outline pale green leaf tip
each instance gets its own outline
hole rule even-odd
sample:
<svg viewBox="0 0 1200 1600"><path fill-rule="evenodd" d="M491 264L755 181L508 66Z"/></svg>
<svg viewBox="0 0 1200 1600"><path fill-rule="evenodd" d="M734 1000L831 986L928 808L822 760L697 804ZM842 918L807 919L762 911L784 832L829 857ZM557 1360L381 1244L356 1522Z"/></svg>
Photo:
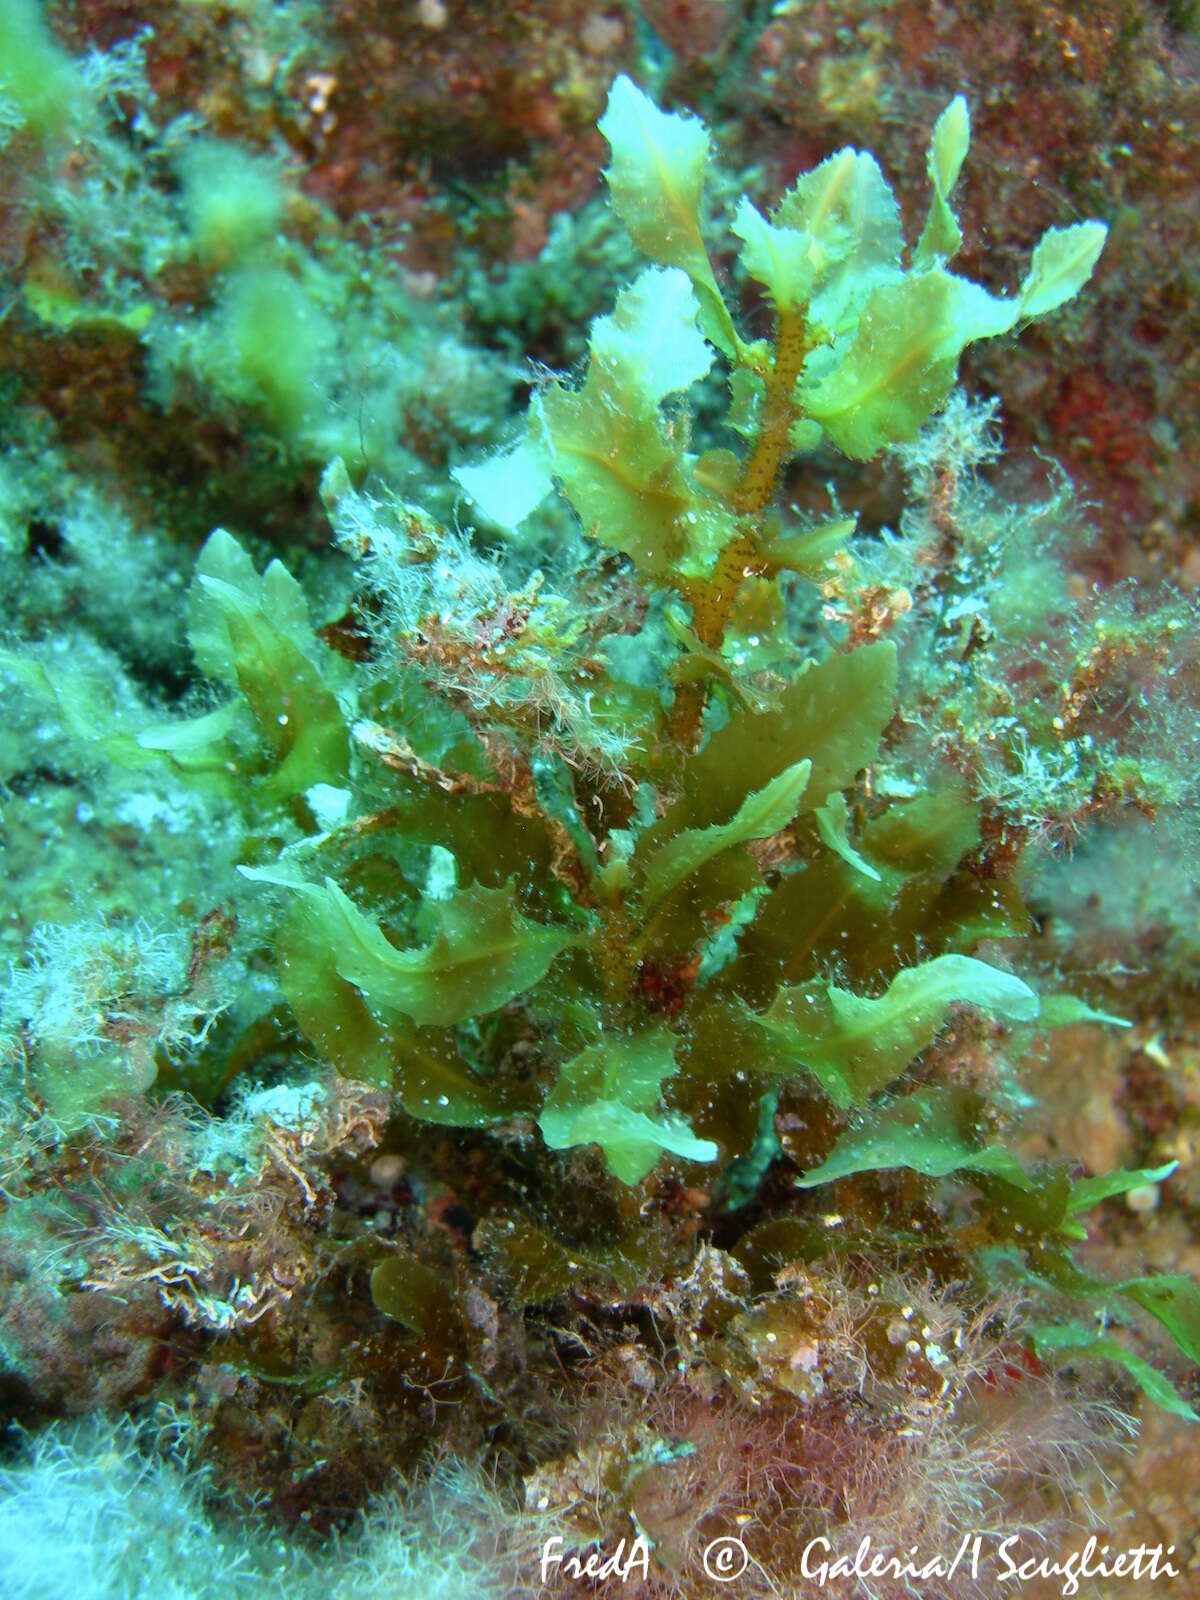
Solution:
<svg viewBox="0 0 1200 1600"><path fill-rule="evenodd" d="M1021 318L1030 319L1048 314L1073 298L1090 279L1106 242L1108 226L1096 219L1062 228L1052 228L1041 237L1034 251L1029 271L1019 290L1018 311Z"/></svg>
<svg viewBox="0 0 1200 1600"><path fill-rule="evenodd" d="M968 105L965 97L960 94L954 97L937 119L932 133L928 156L928 167L931 180L942 196L948 196L957 181L970 144L970 121Z"/></svg>
<svg viewBox="0 0 1200 1600"><path fill-rule="evenodd" d="M614 165L604 172L611 188L618 189L622 186L618 167L627 167L629 179L638 185L645 181L646 173L641 169L648 142L670 170L671 183L698 179L708 150L708 130L699 119L685 114L665 112L623 72L612 81L605 110L597 124L598 130L610 145ZM655 181L664 181L660 174Z"/></svg>
<svg viewBox="0 0 1200 1600"><path fill-rule="evenodd" d="M673 1037L664 1027L631 1039L601 1038L560 1068L559 1080L545 1101L537 1123L548 1148L559 1149L596 1143L601 1149L610 1172L624 1184L636 1184L649 1172L664 1152L689 1160L707 1163L716 1160L720 1150L715 1142L697 1137L684 1117L663 1107L659 1098L662 1083L676 1072Z"/></svg>
<svg viewBox="0 0 1200 1600"><path fill-rule="evenodd" d="M550 491L553 484L546 453L531 438L524 438L507 452L491 456L478 463L458 466L450 474L470 499L476 511L487 520L503 530L514 531L537 507Z"/></svg>

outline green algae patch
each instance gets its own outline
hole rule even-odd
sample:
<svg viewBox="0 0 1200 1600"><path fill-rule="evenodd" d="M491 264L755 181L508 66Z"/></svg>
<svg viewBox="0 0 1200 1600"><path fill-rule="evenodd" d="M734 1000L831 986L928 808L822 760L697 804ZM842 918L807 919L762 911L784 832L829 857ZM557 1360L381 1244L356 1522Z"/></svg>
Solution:
<svg viewBox="0 0 1200 1600"><path fill-rule="evenodd" d="M315 784L344 785L349 767L349 735L332 684L341 676L341 662L313 632L303 592L280 561L274 559L260 576L246 553L231 535L218 529L205 544L197 563L189 637L198 666L211 678L237 691L246 702L268 759L260 786L264 794L281 801L301 795Z"/></svg>
<svg viewBox="0 0 1200 1600"><path fill-rule="evenodd" d="M607 1039L584 1050L561 1067L558 1082L544 1103L538 1123L548 1146L557 1149L594 1142L602 1148L609 1170L624 1183L633 1184L644 1178L664 1150L691 1161L712 1162L719 1152L714 1142L697 1138L682 1116L663 1110L659 1103L662 1084L675 1074L674 1041L670 1031L661 1027L631 1038Z"/></svg>
<svg viewBox="0 0 1200 1600"><path fill-rule="evenodd" d="M643 907L648 911L711 860L736 845L767 838L780 832L793 820L809 782L812 764L808 759L793 764L754 793L749 794L728 823L681 831L668 840L646 861L641 896Z"/></svg>
<svg viewBox="0 0 1200 1600"><path fill-rule="evenodd" d="M932 1042L952 1002L966 1002L1014 1021L1029 1021L1038 1017L1038 995L1016 976L968 956L946 955L898 973L882 997L862 997L831 983L782 989L759 1023L775 1046L790 1060L810 1070L840 1107L862 1101L900 1076L917 1054Z"/></svg>
<svg viewBox="0 0 1200 1600"><path fill-rule="evenodd" d="M493 1011L540 981L557 955L576 939L570 931L533 923L517 911L511 888L487 889L476 885L427 904L423 921L431 936L426 944L414 949L398 949L386 939L377 922L359 909L331 878L317 885L271 869L242 869L246 876L291 888L304 897L329 949L337 975L357 989L371 1005L385 1012L400 1012L418 1026L447 1025Z"/></svg>

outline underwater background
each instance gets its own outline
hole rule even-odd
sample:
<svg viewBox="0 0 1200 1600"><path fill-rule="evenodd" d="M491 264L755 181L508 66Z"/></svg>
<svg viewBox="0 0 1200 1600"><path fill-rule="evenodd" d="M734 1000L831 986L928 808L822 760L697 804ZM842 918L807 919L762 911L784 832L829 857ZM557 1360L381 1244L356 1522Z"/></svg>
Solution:
<svg viewBox="0 0 1200 1600"><path fill-rule="evenodd" d="M1200 36L1189 0L927 4L810 0L466 1L0 0L0 1594L30 1600L160 1597L861 1596L1200 1594L1200 452Z"/></svg>

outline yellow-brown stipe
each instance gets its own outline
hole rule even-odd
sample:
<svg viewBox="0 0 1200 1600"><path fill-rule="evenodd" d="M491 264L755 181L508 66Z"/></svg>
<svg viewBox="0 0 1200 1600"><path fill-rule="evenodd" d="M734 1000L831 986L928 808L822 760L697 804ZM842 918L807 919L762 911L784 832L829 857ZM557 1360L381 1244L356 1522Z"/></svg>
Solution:
<svg viewBox="0 0 1200 1600"><path fill-rule="evenodd" d="M693 608L692 629L700 644L719 651L731 607L739 586L748 572L760 572L764 567L755 555L755 542L748 533L734 537L723 549L709 578L689 583L684 591ZM707 687L702 681L677 685L667 729L670 738L686 752L694 746L707 696Z"/></svg>
<svg viewBox="0 0 1200 1600"><path fill-rule="evenodd" d="M757 518L772 504L777 480L790 451L789 436L794 416L793 389L809 348L803 315L792 311L779 313L775 357L767 374L760 429L740 482L729 498L731 507L742 516ZM725 545L709 578L687 584L682 591L693 607L692 629L702 646L719 651L731 607L743 578L765 572L766 566L757 554L757 539L749 529ZM670 738L685 751L694 747L707 695L707 686L700 681L677 686L667 730Z"/></svg>
<svg viewBox="0 0 1200 1600"><path fill-rule="evenodd" d="M805 358L811 347L805 335L805 318L796 311L779 312L774 360L767 374L760 427L753 451L745 466L741 482L729 501L733 509L743 515L758 516L771 504L778 478L789 453L789 434L794 417L793 390Z"/></svg>

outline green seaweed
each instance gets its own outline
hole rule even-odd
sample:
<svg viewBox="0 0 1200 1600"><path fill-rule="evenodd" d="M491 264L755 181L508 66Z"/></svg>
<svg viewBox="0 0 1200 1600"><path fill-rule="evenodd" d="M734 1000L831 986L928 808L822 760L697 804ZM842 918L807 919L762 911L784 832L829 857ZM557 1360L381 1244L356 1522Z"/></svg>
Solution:
<svg viewBox="0 0 1200 1600"><path fill-rule="evenodd" d="M1084 287L1105 239L1099 222L1045 234L1017 291L999 296L947 268L963 241L951 200L969 151L969 112L960 96L936 120L928 150L929 216L910 250L898 204L872 155L845 148L800 177L768 213L744 197L731 219L740 267L771 310L770 337L744 338L701 220L710 138L698 119L663 112L621 76L602 119L611 207L650 262L593 323L580 377L541 375L510 448L451 472L497 552L388 491L356 456L327 466L321 496L355 586L338 619L318 631L304 590L278 558L260 571L236 537L218 528L198 554L187 640L208 691L174 719L102 716L93 685L6 651L0 664L59 710L69 741L102 738L109 763L160 773L241 813L237 853L255 960L272 967L273 993L162 1076L212 1098L258 1059L247 1037L303 1040L341 1075L389 1093L406 1120L508 1145L514 1168L614 1189L613 1215L627 1218L669 1184L734 1219L796 1154L777 1130L793 1114L815 1131L797 1187L854 1189L846 1240L900 1251L925 1264L935 1246L986 1278L1017 1269L1048 1292L1140 1305L1194 1354L1194 1291L1164 1277L1105 1284L1082 1275L1070 1254L1091 1206L1167 1175L1165 1167L1086 1178L1025 1170L1003 1142L1000 1114L938 1061L948 1031L1003 1042L1013 1030L1120 1020L1036 980L1021 943L1032 927L1017 873L1024 836L1008 840L977 764L936 760L914 781L896 754L929 706L913 707L900 618L915 602L906 588L848 613L857 524L834 503L805 525L779 491L792 460L821 446L858 462L914 441L950 395L963 349L1050 315ZM332 291L313 257L276 241L285 197L267 163L205 142L178 162L190 259L214 279L211 367L283 440L318 439L335 341ZM560 1296L582 1280L623 1280L641 1258L630 1227L578 1251L522 1212L508 1231L484 1216L477 1241L528 1296ZM448 1277L400 1253L374 1266L373 1302L433 1353L466 1338ZM760 1280L776 1252L814 1261L828 1237L810 1213L752 1219L739 1249ZM926 1224L949 1184L969 1193L967 1223ZM1110 1343L1044 1332L1041 1348L1109 1357ZM566 554L533 570L529 548L550 529ZM74 325L72 302L40 301L44 322ZM890 1183L907 1198L894 1217L878 1201ZM1133 1357L1126 1370L1168 1402Z"/></svg>

